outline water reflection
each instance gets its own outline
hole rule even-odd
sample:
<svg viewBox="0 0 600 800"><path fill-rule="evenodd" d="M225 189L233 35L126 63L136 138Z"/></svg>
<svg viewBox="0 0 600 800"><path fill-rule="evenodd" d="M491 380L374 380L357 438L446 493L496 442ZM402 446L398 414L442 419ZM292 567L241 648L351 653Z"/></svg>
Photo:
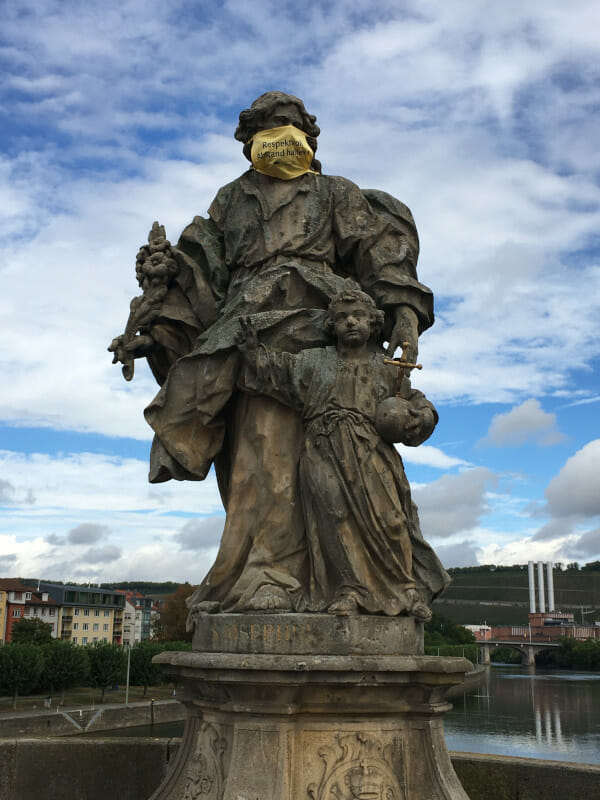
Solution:
<svg viewBox="0 0 600 800"><path fill-rule="evenodd" d="M487 673L485 682L472 693L454 700L454 709L446 717L445 727L449 749L461 751L502 754L600 764L600 674L537 670L533 667L493 666Z"/></svg>

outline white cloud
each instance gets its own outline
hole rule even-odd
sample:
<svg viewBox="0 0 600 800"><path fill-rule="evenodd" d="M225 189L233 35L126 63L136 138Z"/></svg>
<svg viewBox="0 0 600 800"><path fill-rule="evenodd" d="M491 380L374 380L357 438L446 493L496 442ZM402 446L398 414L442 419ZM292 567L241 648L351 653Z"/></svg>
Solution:
<svg viewBox="0 0 600 800"><path fill-rule="evenodd" d="M573 541L570 542L566 551L567 557L572 558L586 560L597 560L600 556L600 526L583 534Z"/></svg>
<svg viewBox="0 0 600 800"><path fill-rule="evenodd" d="M529 440L541 446L547 446L560 443L565 439L564 435L557 429L557 415L543 411L540 402L535 399L529 399L520 405L513 408L508 412L493 415L488 432L482 443L489 443L495 446L520 446Z"/></svg>
<svg viewBox="0 0 600 800"><path fill-rule="evenodd" d="M478 545L473 539L467 539L459 542L448 544L435 546L436 553L446 569L453 567L475 566L479 564L478 557Z"/></svg>
<svg viewBox="0 0 600 800"><path fill-rule="evenodd" d="M224 516L217 516L200 519L195 519L189 520L173 538L180 546L184 550L205 550L210 547L218 547L224 524Z"/></svg>
<svg viewBox="0 0 600 800"><path fill-rule="evenodd" d="M600 439L596 439L587 444L571 457L567 461L559 473L549 484L545 492L548 511L555 517L566 517L574 515L586 517L593 517L600 514L600 495L599 486L600 464Z"/></svg>
<svg viewBox="0 0 600 800"><path fill-rule="evenodd" d="M96 543L105 536L108 530L105 526L89 523L83 523L68 531L65 539L71 544L87 544Z"/></svg>
<svg viewBox="0 0 600 800"><path fill-rule="evenodd" d="M409 463L422 466L426 466L446 470L455 467L465 467L470 466L468 461L449 455L438 448L428 445L422 445L415 448L399 444L395 446L405 463Z"/></svg>
<svg viewBox="0 0 600 800"><path fill-rule="evenodd" d="M170 575L174 580L201 580L214 557L223 510L213 472L204 482L179 483L173 482L152 486L147 483L147 464L137 459L126 459L87 453L62 455L54 457L38 454L26 455L0 450L0 471L10 474L17 492L35 491L36 499L34 505L14 504L6 506L0 520L0 561L10 556L12 560L6 564L11 573L61 580L123 580L134 577L160 580L161 569L171 570ZM193 560L182 551L179 533L195 528L202 530L204 515L209 515L204 540L198 544ZM190 513L199 517L189 521Z"/></svg>
<svg viewBox="0 0 600 800"><path fill-rule="evenodd" d="M464 471L458 475L445 475L433 482L413 490L413 497L418 506L422 532L427 540L438 538L445 538L470 531L476 527L481 517L488 509L486 494L487 486L497 483L497 477L488 469L480 467Z"/></svg>
<svg viewBox="0 0 600 800"><path fill-rule="evenodd" d="M116 561L121 556L122 552L121 548L114 545L107 545L102 547L92 548L82 555L82 560L92 563L108 563Z"/></svg>
<svg viewBox="0 0 600 800"><path fill-rule="evenodd" d="M16 491L24 495L31 491L36 497L33 505L16 505L7 509L0 523L0 530L13 524L15 519L30 519L45 520L47 529L51 527L57 514L67 510L71 515L92 513L100 515L106 511L123 513L132 511L162 513L171 510L196 513L211 514L223 512L214 472L203 482L170 482L153 486L147 483L148 463L137 459L114 457L90 453L74 453L55 456L36 454L27 455L9 451L0 451L0 472L10 475ZM82 529L88 534L107 524L101 518ZM63 532L75 527L74 523Z"/></svg>

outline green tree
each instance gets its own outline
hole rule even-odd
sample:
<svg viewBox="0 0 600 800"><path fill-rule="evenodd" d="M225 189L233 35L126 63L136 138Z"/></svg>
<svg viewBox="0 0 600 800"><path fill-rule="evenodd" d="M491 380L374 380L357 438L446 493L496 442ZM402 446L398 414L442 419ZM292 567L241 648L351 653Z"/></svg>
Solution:
<svg viewBox="0 0 600 800"><path fill-rule="evenodd" d="M126 653L120 646L103 642L99 642L87 646L86 650L88 655L90 682L92 686L101 690L101 703L103 703L106 689L123 681L125 675L126 659Z"/></svg>
<svg viewBox="0 0 600 800"><path fill-rule="evenodd" d="M27 694L34 690L38 684L43 670L44 662L42 650L39 646L29 643L22 644L16 643L10 643L0 648L0 690L5 694L13 694L13 709L16 709L19 694Z"/></svg>
<svg viewBox="0 0 600 800"><path fill-rule="evenodd" d="M587 571L600 572L600 559L595 561L586 563L581 569L583 571Z"/></svg>
<svg viewBox="0 0 600 800"><path fill-rule="evenodd" d="M473 633L462 626L455 623L450 619L442 614L438 613L433 613L431 620L424 625L424 638L426 646L437 646L445 644L462 645L472 644L476 641Z"/></svg>
<svg viewBox="0 0 600 800"><path fill-rule="evenodd" d="M159 638L164 641L176 640L191 641L192 634L186 630L186 623L188 612L186 600L196 588L187 582L179 587L176 591L165 600L164 606L161 610L160 615L160 626L156 632L160 631Z"/></svg>
<svg viewBox="0 0 600 800"><path fill-rule="evenodd" d="M156 686L163 682L163 674L160 666L152 663L152 658L165 648L159 643L151 641L142 641L134 646L130 652L130 684L144 687L144 697L146 696L148 686Z"/></svg>
<svg viewBox="0 0 600 800"><path fill-rule="evenodd" d="M44 667L42 678L43 685L49 689L51 694L57 691L61 691L61 703L64 703L65 689L84 684L88 677L89 669L88 655L86 648L79 647L70 642L56 640L43 647Z"/></svg>
<svg viewBox="0 0 600 800"><path fill-rule="evenodd" d="M17 644L31 643L38 645L46 644L52 642L52 625L36 617L28 618L23 617L13 625L11 641Z"/></svg>

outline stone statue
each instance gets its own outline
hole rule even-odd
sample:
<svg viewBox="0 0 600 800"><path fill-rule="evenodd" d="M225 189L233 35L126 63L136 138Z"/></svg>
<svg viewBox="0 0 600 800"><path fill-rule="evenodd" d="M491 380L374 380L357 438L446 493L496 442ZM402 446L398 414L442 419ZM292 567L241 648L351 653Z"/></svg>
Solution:
<svg viewBox="0 0 600 800"><path fill-rule="evenodd" d="M382 191L363 191L345 178L323 175L315 155L319 128L298 97L269 91L241 113L235 134L253 167L218 192L206 218L196 217L172 247L157 222L138 256L138 279L145 293L133 301L127 329L109 348L130 379L136 357L146 356L161 389L144 413L154 432L149 481L203 480L214 463L227 518L216 562L190 601L191 614L222 612L306 612L407 614L425 620L430 602L445 586L449 578L420 534L417 515L398 453L380 439L374 426L375 401L394 394L395 369L383 363L382 342L389 341L388 355L404 344L403 364L416 361L419 334L433 323L433 293L417 279L418 237L409 208ZM437 417L431 404L406 381L398 396L406 401L406 443L417 444L432 432ZM352 295L363 319L354 333L338 331L339 298L349 291L367 293ZM337 333L337 352L331 332Z"/></svg>

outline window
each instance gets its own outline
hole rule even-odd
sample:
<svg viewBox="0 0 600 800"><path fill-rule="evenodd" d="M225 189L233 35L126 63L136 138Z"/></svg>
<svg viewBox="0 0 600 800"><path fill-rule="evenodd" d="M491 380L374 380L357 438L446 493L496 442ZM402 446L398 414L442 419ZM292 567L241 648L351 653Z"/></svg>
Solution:
<svg viewBox="0 0 600 800"><path fill-rule="evenodd" d="M27 600L31 600L32 596L31 592L26 592L25 595L25 599Z"/></svg>
<svg viewBox="0 0 600 800"><path fill-rule="evenodd" d="M106 622L103 626L103 631L108 632L109 630L109 626Z"/></svg>
<svg viewBox="0 0 600 800"><path fill-rule="evenodd" d="M72 639L73 643L76 644L78 643L78 637L74 636Z"/></svg>
<svg viewBox="0 0 600 800"><path fill-rule="evenodd" d="M83 630L89 630L89 623L83 623Z"/></svg>
<svg viewBox="0 0 600 800"><path fill-rule="evenodd" d="M21 617L22 613L22 609L18 608L14 608L13 611L13 615L12 613L13 618Z"/></svg>
<svg viewBox="0 0 600 800"><path fill-rule="evenodd" d="M99 615L100 617L100 611L99 609L95 609L94 612L94 616L98 617Z"/></svg>
<svg viewBox="0 0 600 800"><path fill-rule="evenodd" d="M88 643L88 637L82 637L82 644L85 645Z"/></svg>
<svg viewBox="0 0 600 800"><path fill-rule="evenodd" d="M104 610L104 617L109 617L110 615L110 611L106 610Z"/></svg>
<svg viewBox="0 0 600 800"><path fill-rule="evenodd" d="M42 600L43 602L47 602L48 600L48 593L42 593Z"/></svg>
<svg viewBox="0 0 600 800"><path fill-rule="evenodd" d="M46 608L42 607L41 610L41 615L46 615Z"/></svg>
<svg viewBox="0 0 600 800"><path fill-rule="evenodd" d="M94 623L93 625L93 629L94 631L98 631L99 629L99 625L98 623Z"/></svg>
<svg viewBox="0 0 600 800"><path fill-rule="evenodd" d="M93 637L93 642L96 643L98 642L98 637Z"/></svg>
<svg viewBox="0 0 600 800"><path fill-rule="evenodd" d="M78 630L79 628L79 624L78 622L74 622L73 625L73 630Z"/></svg>
<svg viewBox="0 0 600 800"><path fill-rule="evenodd" d="M54 608L50 608L48 611L48 612L50 616L54 616L55 614L55 610Z"/></svg>
<svg viewBox="0 0 600 800"><path fill-rule="evenodd" d="M90 610L91 609L87 608L83 610L83 615L86 616L90 616Z"/></svg>
<svg viewBox="0 0 600 800"><path fill-rule="evenodd" d="M79 608L75 608L74 611L74 616L79 616L80 609Z"/></svg>

